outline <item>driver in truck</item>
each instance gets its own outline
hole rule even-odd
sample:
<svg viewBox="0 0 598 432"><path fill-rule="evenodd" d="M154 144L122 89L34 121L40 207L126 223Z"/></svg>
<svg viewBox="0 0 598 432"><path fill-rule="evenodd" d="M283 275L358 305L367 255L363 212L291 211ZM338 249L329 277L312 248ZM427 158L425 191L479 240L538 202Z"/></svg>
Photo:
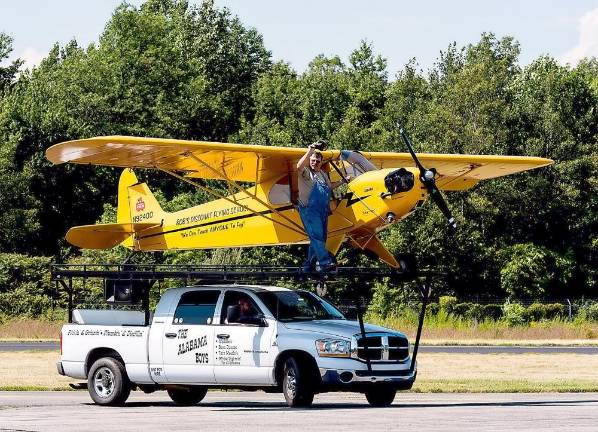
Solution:
<svg viewBox="0 0 598 432"><path fill-rule="evenodd" d="M227 307L227 311L226 324L250 324L259 325L261 321L258 310L256 308L252 303L250 299L244 296L240 296L236 303Z"/></svg>

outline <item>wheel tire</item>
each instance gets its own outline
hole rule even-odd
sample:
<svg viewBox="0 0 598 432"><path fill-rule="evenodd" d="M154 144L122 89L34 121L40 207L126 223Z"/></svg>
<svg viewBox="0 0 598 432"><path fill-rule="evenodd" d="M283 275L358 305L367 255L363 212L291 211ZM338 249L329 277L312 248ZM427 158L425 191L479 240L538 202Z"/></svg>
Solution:
<svg viewBox="0 0 598 432"><path fill-rule="evenodd" d="M314 391L310 378L309 370L294 357L290 357L284 364L282 379L282 388L285 399L289 407L308 407L312 404L314 396Z"/></svg>
<svg viewBox="0 0 598 432"><path fill-rule="evenodd" d="M101 405L114 406L123 405L130 395L131 389L131 385L122 362L111 357L104 357L95 361L90 369L88 376L88 390L91 397L95 403Z"/></svg>
<svg viewBox="0 0 598 432"><path fill-rule="evenodd" d="M204 387L192 387L194 388L182 389L168 389L167 392L172 401L176 404L182 406L191 406L197 404L203 400L207 393L208 388Z"/></svg>
<svg viewBox="0 0 598 432"><path fill-rule="evenodd" d="M366 398L370 405L376 407L387 407L391 405L396 395L396 389L387 387L376 387L365 392Z"/></svg>

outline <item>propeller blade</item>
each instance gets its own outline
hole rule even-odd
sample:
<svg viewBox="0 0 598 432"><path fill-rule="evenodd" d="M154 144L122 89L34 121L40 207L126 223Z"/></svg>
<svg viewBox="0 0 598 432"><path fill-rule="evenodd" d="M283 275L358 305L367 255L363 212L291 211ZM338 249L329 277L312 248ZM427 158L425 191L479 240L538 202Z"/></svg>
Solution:
<svg viewBox="0 0 598 432"><path fill-rule="evenodd" d="M426 170L421 163L417 157L417 156L413 148L413 146L409 138L406 134L403 128L399 127L399 131L413 159L420 171L420 175L423 176Z"/></svg>
<svg viewBox="0 0 598 432"><path fill-rule="evenodd" d="M420 179L427 189L429 194L434 202L441 211L447 220L449 227L456 230L456 222L442 194L435 183L435 177L436 173L435 170L429 170L424 167L418 159L411 142L404 130L399 125L399 131L416 165L420 171Z"/></svg>
<svg viewBox="0 0 598 432"><path fill-rule="evenodd" d="M457 224L453 216L451 211L446 203L442 194L435 184L436 183L432 183L428 189L430 195L437 206L441 211L447 220L448 226L453 229L456 229Z"/></svg>

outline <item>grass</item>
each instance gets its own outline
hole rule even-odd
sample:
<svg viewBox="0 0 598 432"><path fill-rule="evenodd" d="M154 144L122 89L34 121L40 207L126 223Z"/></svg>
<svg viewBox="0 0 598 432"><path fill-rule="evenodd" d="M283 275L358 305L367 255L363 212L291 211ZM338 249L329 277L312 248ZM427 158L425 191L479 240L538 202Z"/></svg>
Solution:
<svg viewBox="0 0 598 432"><path fill-rule="evenodd" d="M486 343L498 340L503 342L516 341L530 341L530 344L538 344L538 341L550 341L549 344L557 344L561 341L572 341L576 344L598 344L598 323L585 321L572 321L556 319L530 323L526 325L511 326L502 321L486 320L478 322L461 318L457 318L450 315L440 313L436 315L426 316L424 323L422 338L428 343L435 341L449 342L454 341L482 341ZM366 318L367 322L402 331L413 339L415 335L417 326L417 314L411 313L403 316L382 318L374 314L368 314Z"/></svg>
<svg viewBox="0 0 598 432"><path fill-rule="evenodd" d="M488 354L422 353L418 358L418 376L413 391L428 392L575 392L598 391L598 356L578 354Z"/></svg>
<svg viewBox="0 0 598 432"><path fill-rule="evenodd" d="M63 324L63 321L53 321L37 319L23 318L9 320L0 324L0 340L7 341L33 341L56 340L59 338L60 330Z"/></svg>
<svg viewBox="0 0 598 432"><path fill-rule="evenodd" d="M0 352L0 390L70 390L68 383L77 381L70 378L61 376L57 373L56 364L60 357L59 353L55 352L41 351L24 351L20 352Z"/></svg>
<svg viewBox="0 0 598 432"><path fill-rule="evenodd" d="M450 316L444 316L439 315L427 316L422 337L422 343L432 345L598 345L598 323L573 321L552 320L532 323L528 325L512 327L503 322L489 321L475 322ZM37 319L19 318L0 323L0 341L57 341L63 322ZM407 334L412 341L415 336L417 324L417 315L411 315L396 317L389 317L384 319L369 313L365 321L372 323L399 330Z"/></svg>
<svg viewBox="0 0 598 432"><path fill-rule="evenodd" d="M598 392L598 356L591 355L567 354L469 354L422 353L418 358L418 378L412 391L417 392ZM57 375L55 364L59 357L57 352L31 352L0 352L0 390L71 390L68 384L79 380Z"/></svg>

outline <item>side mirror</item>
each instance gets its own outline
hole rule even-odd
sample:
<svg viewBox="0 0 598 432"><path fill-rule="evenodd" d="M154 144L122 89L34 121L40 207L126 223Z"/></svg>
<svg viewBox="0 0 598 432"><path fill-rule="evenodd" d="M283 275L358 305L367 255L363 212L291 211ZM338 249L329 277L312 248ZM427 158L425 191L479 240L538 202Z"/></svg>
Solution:
<svg viewBox="0 0 598 432"><path fill-rule="evenodd" d="M256 318L258 321L258 326L261 327L268 327L268 322L265 317L263 313L258 313L256 317Z"/></svg>

